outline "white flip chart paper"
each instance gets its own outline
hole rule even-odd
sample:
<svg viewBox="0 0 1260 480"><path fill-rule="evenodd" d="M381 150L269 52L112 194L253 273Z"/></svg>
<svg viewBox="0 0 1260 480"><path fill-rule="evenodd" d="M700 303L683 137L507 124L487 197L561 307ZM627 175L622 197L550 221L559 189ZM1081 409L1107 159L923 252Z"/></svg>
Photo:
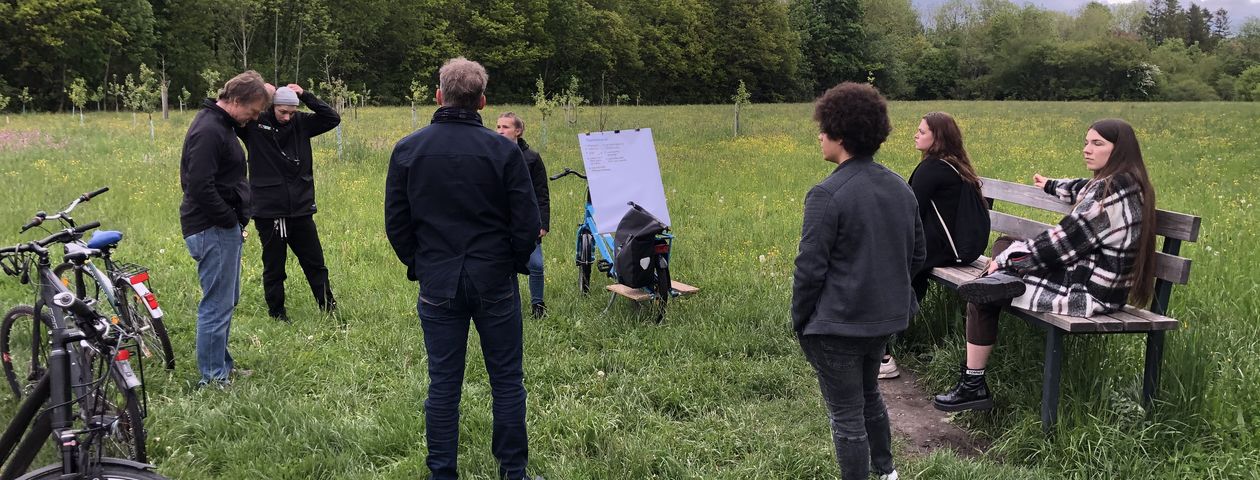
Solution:
<svg viewBox="0 0 1260 480"><path fill-rule="evenodd" d="M595 212L595 219L599 233L614 233L620 220L630 208L627 202L633 201L661 220L667 226L671 225L651 130L645 129L624 130L579 134L579 143Z"/></svg>

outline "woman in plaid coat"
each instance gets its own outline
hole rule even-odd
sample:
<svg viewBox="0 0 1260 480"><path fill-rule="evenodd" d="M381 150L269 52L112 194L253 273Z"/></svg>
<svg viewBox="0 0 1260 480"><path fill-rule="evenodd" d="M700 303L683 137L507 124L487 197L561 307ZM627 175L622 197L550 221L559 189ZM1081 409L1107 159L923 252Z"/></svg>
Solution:
<svg viewBox="0 0 1260 480"><path fill-rule="evenodd" d="M957 386L934 399L936 409L954 411L991 408L993 404L983 373L997 336L999 312L1005 304L1028 310L1074 316L1104 314L1121 309L1127 301L1139 305L1149 300L1153 288L1155 196L1134 131L1130 125L1119 118L1096 121L1087 132L1082 153L1092 178L1053 180L1034 174L1034 185L1074 206L1071 212L1055 226L1027 240L1001 238L994 244L994 255L985 277L959 285L959 296L968 301L966 330L967 353Z"/></svg>

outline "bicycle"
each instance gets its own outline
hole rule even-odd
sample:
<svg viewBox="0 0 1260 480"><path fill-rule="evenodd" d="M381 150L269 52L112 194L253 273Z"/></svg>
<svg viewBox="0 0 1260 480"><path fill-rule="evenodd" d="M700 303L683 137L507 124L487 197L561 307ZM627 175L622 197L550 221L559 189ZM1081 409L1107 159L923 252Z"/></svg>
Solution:
<svg viewBox="0 0 1260 480"><path fill-rule="evenodd" d="M589 294L592 266L616 282L618 278L614 262L618 246L615 245L614 234L608 233L599 234L595 221L595 212L588 186L586 194L583 219L576 229L575 262L578 269L578 286L581 294ZM653 279L647 286L638 288L635 292L627 292L626 296L637 301L650 300L657 305L657 322L662 321L670 298L680 294L673 287L669 271L669 263L674 237L667 227L665 231L655 236L653 248L647 268L651 270ZM563 172L549 177L552 182L571 175L586 180L586 175L566 167ZM660 221L634 202L629 202L630 207ZM614 291L610 296L609 305L618 293ZM599 260L595 259L595 254L599 254Z"/></svg>
<svg viewBox="0 0 1260 480"><path fill-rule="evenodd" d="M58 462L25 474L21 479L78 479L159 480L164 478L152 471L154 467L140 462L106 455L106 451L117 445L110 442L121 439L138 446L138 457L144 458L143 415L135 392L144 383L130 366L130 350L125 346L132 335L94 309L92 300L87 302L73 295L54 273L49 258L48 244L77 241L85 231L98 227L99 223L92 223L59 231L43 239L0 249L0 265L5 273L29 281L32 255L35 261L38 291L32 317L49 320L47 368L26 396L0 438L0 478L13 478L26 471L48 439L58 448ZM125 402L121 405L109 403L109 386L116 386ZM100 363L100 369L90 368L93 363ZM102 373L99 377L93 375L94 370Z"/></svg>
<svg viewBox="0 0 1260 480"><path fill-rule="evenodd" d="M146 358L156 355L168 370L175 367L174 351L164 324L162 311L155 295L148 287L149 276L148 269L138 265L115 262L111 254L124 237L119 231L96 231L87 243L77 240L66 244L67 262L57 266L53 271L64 284L73 286L73 292L80 298L94 299L99 303L103 296L121 322L122 326L138 334L140 354ZM27 317L35 324L33 312L11 311L0 324L0 361L11 389L16 398L21 398L23 386L19 380L20 375L10 359L16 352L10 338L14 337L13 327ZM22 227L21 233L40 225L49 220L59 220L66 228L75 228L75 222L70 214L79 204L108 191L108 186L95 191L83 194L60 211L50 216L41 211ZM105 265L104 272L90 261L94 258L102 259ZM32 359L37 358L38 350L32 349ZM38 333L34 332L31 339L38 340Z"/></svg>

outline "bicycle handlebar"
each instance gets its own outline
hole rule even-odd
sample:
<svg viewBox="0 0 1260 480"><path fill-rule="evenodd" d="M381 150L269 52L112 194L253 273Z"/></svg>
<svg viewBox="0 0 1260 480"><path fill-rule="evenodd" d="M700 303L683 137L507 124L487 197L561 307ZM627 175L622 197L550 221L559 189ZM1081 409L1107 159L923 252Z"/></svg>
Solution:
<svg viewBox="0 0 1260 480"><path fill-rule="evenodd" d="M566 167L563 172L549 177L550 180L554 181L569 175L574 175L580 178L584 179L588 178L583 174Z"/></svg>
<svg viewBox="0 0 1260 480"><path fill-rule="evenodd" d="M38 226L43 223L47 216L46 212L42 211L39 211L22 227L19 233L23 233L31 228Z"/></svg>
<svg viewBox="0 0 1260 480"><path fill-rule="evenodd" d="M88 201L94 197L109 191L110 187L106 186L93 191L82 195L79 198L80 201L84 202Z"/></svg>
<svg viewBox="0 0 1260 480"><path fill-rule="evenodd" d="M19 233L23 233L30 229L40 225L44 222L51 219L61 220L69 227L74 228L75 224L73 220L69 215L80 203L89 201L93 198L110 190L110 187L106 186L96 190L82 194L63 209L55 214L50 216L43 211L37 212L34 217L23 226Z"/></svg>
<svg viewBox="0 0 1260 480"><path fill-rule="evenodd" d="M44 247L53 243L62 243L76 239L81 236L85 232L99 227L101 223L94 221L83 225L59 231L52 234L42 239L24 243L14 246L0 248L0 254L7 254L33 252L41 256L49 254Z"/></svg>

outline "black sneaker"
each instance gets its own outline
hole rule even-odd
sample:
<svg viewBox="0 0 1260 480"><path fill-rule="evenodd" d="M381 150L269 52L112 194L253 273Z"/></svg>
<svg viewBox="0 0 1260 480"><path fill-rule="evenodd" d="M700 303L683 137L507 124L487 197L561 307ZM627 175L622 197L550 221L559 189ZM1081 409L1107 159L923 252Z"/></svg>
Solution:
<svg viewBox="0 0 1260 480"><path fill-rule="evenodd" d="M287 313L281 313L277 315L271 315L271 318L276 321L287 323L291 323L291 319L287 315Z"/></svg>
<svg viewBox="0 0 1260 480"><path fill-rule="evenodd" d="M1016 276L1002 271L998 271L994 273L959 285L958 294L965 301L976 304L988 304L1001 303L1025 294L1026 286L1021 277Z"/></svg>
<svg viewBox="0 0 1260 480"><path fill-rule="evenodd" d="M533 303L531 308L532 312L532 316L536 319L539 319L545 316L547 308L543 302Z"/></svg>

